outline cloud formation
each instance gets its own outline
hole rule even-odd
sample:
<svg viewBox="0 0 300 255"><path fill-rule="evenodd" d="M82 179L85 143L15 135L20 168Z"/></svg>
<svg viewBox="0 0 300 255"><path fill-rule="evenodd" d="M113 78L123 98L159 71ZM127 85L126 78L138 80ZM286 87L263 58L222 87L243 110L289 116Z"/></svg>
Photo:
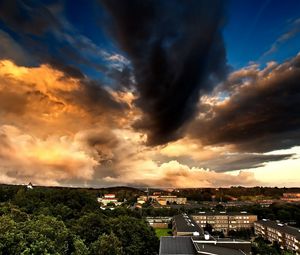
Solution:
<svg viewBox="0 0 300 255"><path fill-rule="evenodd" d="M107 9L110 15L108 30L120 47L127 55L132 64L135 81L134 85L137 90L138 96L135 103L143 112L142 118L135 123L134 127L147 133L149 145L160 145L179 138L182 134L182 127L194 114L199 95L208 90L220 79L224 78L227 69L225 49L221 32L221 28L224 23L223 1L167 1L159 2L150 0L125 2L116 0L110 1L102 0L101 4Z"/></svg>
<svg viewBox="0 0 300 255"><path fill-rule="evenodd" d="M297 19L293 20L293 21L290 25L290 26L289 30L280 35L271 46L270 49L263 54L263 57L271 54L279 50L277 49L284 43L296 36L300 31L300 18Z"/></svg>
<svg viewBox="0 0 300 255"><path fill-rule="evenodd" d="M95 186L124 184L145 186L152 185L160 187L173 186L187 187L208 186L249 185L257 182L254 175L246 171L242 172L237 176L222 172L259 167L267 162L285 159L293 154L263 154L237 153L234 143L228 142L226 146L215 147L205 145L197 139L193 139L186 137L163 146L150 147L145 145L146 137L143 132L137 132L130 126L143 114L135 106L134 101L136 97L135 93L102 89L91 82L65 76L64 73L47 65L31 68L19 66L8 60L2 60L0 64L0 78L2 82L0 89L0 120L1 134L0 155L1 179L5 182L17 183L30 181L40 184L54 185L83 184ZM226 87L232 94L232 98L239 89L233 81L240 80L240 73L232 73ZM239 71L248 76L250 71ZM255 72L251 70L252 76Z"/></svg>
<svg viewBox="0 0 300 255"><path fill-rule="evenodd" d="M224 8L225 2L220 0L206 1L162 1L148 0L142 1L100 0L83 5L61 1L15 1L5 0L0 3L0 182L16 183L29 182L44 185L85 185L90 186L123 185L169 187L184 187L246 185L263 185L265 181L261 169L267 169L271 162L297 164L300 151L292 147L300 144L299 101L300 55L281 63L271 62L261 69L259 65L254 63L229 74L222 32L225 19ZM288 33L282 35L274 44L276 49L299 32L299 20L296 20ZM79 10L81 15L74 17L74 12ZM287 151L273 151L289 148Z"/></svg>
<svg viewBox="0 0 300 255"><path fill-rule="evenodd" d="M195 167L190 167L173 160L159 165L152 161L146 162L138 168L144 173L140 176L135 172L129 172L116 178L105 178L108 184L111 183L123 183L127 180L127 184L136 186L145 187L149 186L154 187L175 187L184 188L207 187L227 187L233 185L253 186L259 184L259 180L256 180L253 173L240 171L237 176L225 173L216 173L216 172Z"/></svg>
<svg viewBox="0 0 300 255"><path fill-rule="evenodd" d="M248 152L266 152L274 150L287 149L300 144L300 122L299 118L300 100L300 89L299 85L300 73L300 55L297 56L281 64L272 62L265 68L261 70L255 65L233 72L226 83L221 86L220 90L228 96L223 97L220 93L215 96L203 98L199 106L200 111L197 119L191 125L189 130L192 137L198 137L204 145L218 145L231 144L235 146L236 150ZM226 88L225 93L221 88Z"/></svg>
<svg viewBox="0 0 300 255"><path fill-rule="evenodd" d="M122 102L117 102L109 92L91 81L71 78L67 78L63 72L54 69L47 65L29 68L16 66L13 62L3 59L0 63L0 76L1 80L0 95L1 118L0 123L6 124L10 123L35 134L40 135L48 132L56 134L72 134L84 128L89 128L93 125L108 122L112 126L121 119L122 112L128 107L126 103ZM47 130L40 129L41 126L46 126Z"/></svg>
<svg viewBox="0 0 300 255"><path fill-rule="evenodd" d="M19 183L30 180L38 184L57 185L62 181L72 178L83 181L92 179L95 167L99 165L110 157L110 148L117 143L110 129L119 125L119 123L126 124L124 112L128 107L127 103L121 98L117 98L108 91L87 80L83 80L66 77L65 74L46 65L38 67L21 67L8 60L0 60L0 78L1 82L0 91L0 159L1 179L7 182Z"/></svg>
<svg viewBox="0 0 300 255"><path fill-rule="evenodd" d="M3 125L0 128L0 159L1 175L0 179L6 179L10 182L17 183L27 182L31 181L37 184L46 185L59 185L60 181L72 178L80 179L83 181L92 179L93 173L93 169L98 163L97 161L85 153L75 141L70 141L68 137L58 137L52 136L43 140L25 133L13 126Z"/></svg>
<svg viewBox="0 0 300 255"><path fill-rule="evenodd" d="M37 66L43 64L51 65L55 69L62 71L67 76L79 79L83 79L87 76L86 72L89 69L99 73L103 76L111 73L122 72L123 67L114 56L117 55L113 52L109 52L96 45L91 39L84 35L65 18L64 1L27 1L21 0L17 1L5 0L0 2L0 19L2 31L0 29L0 40L3 44L0 47L4 51L0 51L0 58L10 59L17 64L28 66ZM119 58L127 65L126 59L119 54Z"/></svg>

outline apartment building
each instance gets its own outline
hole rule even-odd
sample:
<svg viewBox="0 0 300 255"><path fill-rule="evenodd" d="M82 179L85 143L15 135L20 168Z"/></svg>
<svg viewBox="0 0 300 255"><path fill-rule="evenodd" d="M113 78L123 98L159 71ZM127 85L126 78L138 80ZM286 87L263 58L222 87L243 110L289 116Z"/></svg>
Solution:
<svg viewBox="0 0 300 255"><path fill-rule="evenodd" d="M161 217L146 217L146 220L151 227L156 228L168 228L170 223L171 223L172 219L172 217L165 217L159 216Z"/></svg>
<svg viewBox="0 0 300 255"><path fill-rule="evenodd" d="M281 199L282 201L289 202L300 202L300 193L283 193L283 195Z"/></svg>
<svg viewBox="0 0 300 255"><path fill-rule="evenodd" d="M161 237L160 242L160 255L192 255L201 254L205 255L209 254L214 255L246 255L250 254L251 248L251 242L236 239L224 238L216 238L212 236L207 232L204 232L203 228L198 225L191 217L185 213L178 215L174 216L172 224L173 236L171 237Z"/></svg>
<svg viewBox="0 0 300 255"><path fill-rule="evenodd" d="M265 220L261 220L254 223L254 226L255 234L263 237L271 242L278 242L281 246L281 247L285 249L294 251L298 255L300 254L300 229L292 227L289 226L284 224L278 223L274 221Z"/></svg>
<svg viewBox="0 0 300 255"><path fill-rule="evenodd" d="M161 205L174 204L172 203L179 204L186 204L187 200L188 199L184 197L170 196L160 196L156 198L157 202Z"/></svg>
<svg viewBox="0 0 300 255"><path fill-rule="evenodd" d="M174 196L168 195L170 196L156 195L151 195L147 196L141 196L137 198L137 202L140 204L142 204L149 200L149 199L157 201L160 205L176 204L180 204L181 205L186 204L187 200L187 198L185 197L180 197Z"/></svg>
<svg viewBox="0 0 300 255"><path fill-rule="evenodd" d="M253 227L254 227L254 222L257 221L257 216L252 214L248 214L247 212L243 211L241 212L200 212L196 215L192 215L192 217L197 224L201 227L204 228L207 224L211 225L214 231L221 231L225 234L227 234L231 230L249 229Z"/></svg>

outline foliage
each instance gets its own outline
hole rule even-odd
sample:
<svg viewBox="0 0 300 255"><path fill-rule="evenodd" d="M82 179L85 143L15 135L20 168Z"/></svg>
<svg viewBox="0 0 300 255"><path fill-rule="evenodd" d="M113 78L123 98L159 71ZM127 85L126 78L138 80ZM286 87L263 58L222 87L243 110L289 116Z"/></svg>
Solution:
<svg viewBox="0 0 300 255"><path fill-rule="evenodd" d="M254 229L241 229L239 230L231 230L228 232L228 236L232 237L232 238L248 240L254 235Z"/></svg>
<svg viewBox="0 0 300 255"><path fill-rule="evenodd" d="M117 208L113 211L109 210L102 211L97 201L97 190L58 188L35 187L31 190L23 186L18 186L0 185L0 255L21 254L47 254L86 255L107 254L138 255L157 254L158 250L158 240L153 229L143 220L140 212L123 207ZM129 193L123 192L121 188L119 191L125 198L137 191L133 189Z"/></svg>
<svg viewBox="0 0 300 255"><path fill-rule="evenodd" d="M277 242L271 243L267 240L266 240L261 237L257 237L254 241L252 245L252 254L257 255L264 255L268 254L273 255L295 255L295 253L291 251L282 250Z"/></svg>
<svg viewBox="0 0 300 255"><path fill-rule="evenodd" d="M153 229L149 227L147 223L138 219L132 217L126 216L121 216L111 219L110 222L112 227L112 231L118 236L123 245L125 254L129 254L133 255L142 254L146 255L149 254L154 254L157 252L159 244L158 240ZM139 246L135 244L140 244Z"/></svg>
<svg viewBox="0 0 300 255"><path fill-rule="evenodd" d="M84 215L79 219L73 222L72 221L72 226L71 228L75 234L79 236L83 239L89 244L97 240L100 235L106 233L108 233L110 230L108 223L106 219L103 215L95 213L89 213L85 215Z"/></svg>
<svg viewBox="0 0 300 255"><path fill-rule="evenodd" d="M236 199L242 200L248 197L254 200L259 199L278 199L286 192L300 192L300 188L293 188L263 187L259 187L261 186L246 188L247 187L235 186L237 187L223 188L216 189L214 188L204 188L184 189L180 189L173 193L175 195L187 197L189 200L202 201L213 201L211 200L220 201L229 201L233 198L238 198Z"/></svg>
<svg viewBox="0 0 300 255"><path fill-rule="evenodd" d="M89 251L87 247L83 241L79 238L75 237L73 241L74 248L74 252L73 250L72 255L88 255L89 253Z"/></svg>
<svg viewBox="0 0 300 255"><path fill-rule="evenodd" d="M53 217L40 215L41 216L22 222L16 222L8 216L0 216L0 238L1 242L0 251L1 254L67 254L68 248L68 237L69 233L63 222L58 220Z"/></svg>
<svg viewBox="0 0 300 255"><path fill-rule="evenodd" d="M124 254L122 246L122 244L116 235L113 234L115 233L110 233L109 235L105 234L102 234L91 246L91 255L108 255L106 254L115 255L122 255Z"/></svg>

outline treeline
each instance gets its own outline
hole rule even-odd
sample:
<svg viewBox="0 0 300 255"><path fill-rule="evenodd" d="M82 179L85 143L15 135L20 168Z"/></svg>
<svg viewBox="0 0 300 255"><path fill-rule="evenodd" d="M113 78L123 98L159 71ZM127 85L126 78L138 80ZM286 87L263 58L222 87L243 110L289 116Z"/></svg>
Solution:
<svg viewBox="0 0 300 255"><path fill-rule="evenodd" d="M141 190L136 188L130 187L121 186L117 187L99 188L79 188L57 187L45 187L35 186L35 189L39 190L43 190L44 193L49 192L53 193L58 192L66 190L77 190L86 192L94 196L102 196L106 194L111 193L115 194L118 199L118 200L122 201L126 200L127 201L136 201L136 197L146 194ZM7 201L10 199L14 198L15 195L18 191L20 187L24 187L25 186L17 185L12 185L0 184L0 202L3 201Z"/></svg>
<svg viewBox="0 0 300 255"><path fill-rule="evenodd" d="M200 201L229 201L233 199L231 198L236 198L240 200L244 200L244 197L255 197L273 199L278 199L282 197L283 193L292 192L300 192L300 188L289 188L267 187L259 187L261 186L246 188L248 187L236 186L237 187L223 188L217 188L219 189L211 188L202 188L180 189L173 192L174 195L187 197L189 200Z"/></svg>
<svg viewBox="0 0 300 255"><path fill-rule="evenodd" d="M157 254L159 242L153 230L142 218L140 213L123 207L112 210L101 210L96 200L97 193L89 190L60 188L61 189L36 187L32 190L26 188L21 186L12 186L0 185L0 254L70 254L75 255L84 254L88 255L105 254Z"/></svg>

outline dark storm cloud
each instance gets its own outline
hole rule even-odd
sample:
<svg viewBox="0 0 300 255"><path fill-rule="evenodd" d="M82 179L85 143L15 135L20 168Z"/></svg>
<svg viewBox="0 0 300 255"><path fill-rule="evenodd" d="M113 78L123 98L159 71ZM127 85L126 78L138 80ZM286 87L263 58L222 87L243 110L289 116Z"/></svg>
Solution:
<svg viewBox="0 0 300 255"><path fill-rule="evenodd" d="M11 28L15 30L22 30L26 34L40 35L46 32L51 29L59 28L59 23L57 20L45 6L36 2L32 1L12 0L6 0L0 2L0 14L2 21L10 25Z"/></svg>
<svg viewBox="0 0 300 255"><path fill-rule="evenodd" d="M22 45L23 49L18 55L12 53L8 58L13 60L18 64L24 64L24 57L20 60L20 55L26 54L31 56L27 58L26 65L38 65L42 63L47 63L64 72L67 76L71 76L77 78L81 78L84 76L82 71L77 65L82 65L88 68L92 68L100 72L105 72L108 70L106 66L90 59L83 54L98 55L99 59L105 57L101 55L101 51L92 41L78 33L64 18L62 12L57 10L63 9L63 1L54 1L50 4L45 4L41 1L5 0L0 2L0 26L9 39L5 39L13 42L18 45ZM7 57L6 53L1 51L0 58ZM58 9L52 6L60 6Z"/></svg>
<svg viewBox="0 0 300 255"><path fill-rule="evenodd" d="M65 96L68 97L68 93L73 97L73 101L75 97L77 103L83 108L89 109L90 112L94 112L96 118L96 114L101 114L105 115L106 113L109 114L109 110L114 113L117 118L117 112L121 113L123 109L128 109L128 104L118 102L103 88L102 84L96 81L86 80L81 81L82 88L79 90L66 93L65 92Z"/></svg>
<svg viewBox="0 0 300 255"><path fill-rule="evenodd" d="M208 168L212 169L217 172L224 172L236 170L248 169L261 167L265 165L266 163L270 162L279 161L287 159L289 159L295 155L293 154L266 155L260 154L237 154L235 155L223 155L213 160L205 162L201 162L204 168Z"/></svg>
<svg viewBox="0 0 300 255"><path fill-rule="evenodd" d="M224 23L223 1L158 1L146 0L142 1L136 0L129 1L109 0L104 0L100 1L107 9L111 19L108 29L120 47L128 56L132 65L137 89L139 96L135 103L144 113L142 119L135 124L135 128L146 131L148 135L148 144L153 145L162 144L178 138L181 134L183 125L193 116L198 98L203 92L209 90L214 83L225 76L226 70L226 55L221 30Z"/></svg>
<svg viewBox="0 0 300 255"><path fill-rule="evenodd" d="M284 160L289 159L293 159L293 157L297 155L293 154L269 154L247 153L226 153L224 154L220 154L209 159L205 160L200 159L196 158L192 158L187 155L176 156L174 157L158 155L155 159L160 162L167 162L172 160L176 160L182 164L187 165L190 167L197 167L206 169L210 169L216 172L223 172L239 170L256 168L264 166L266 163L271 162Z"/></svg>
<svg viewBox="0 0 300 255"><path fill-rule="evenodd" d="M259 70L254 68L250 71L245 69L240 70L232 74L225 87L227 88L230 95L229 99L220 104L211 105L203 102L204 106L200 110L205 108L207 112L203 112L203 116L193 123L190 130L192 136L200 138L202 143L211 145L230 144L235 145L237 149L244 151L257 152L263 152L289 148L300 144L300 53L296 57L280 65L274 63L269 65L263 70Z"/></svg>

